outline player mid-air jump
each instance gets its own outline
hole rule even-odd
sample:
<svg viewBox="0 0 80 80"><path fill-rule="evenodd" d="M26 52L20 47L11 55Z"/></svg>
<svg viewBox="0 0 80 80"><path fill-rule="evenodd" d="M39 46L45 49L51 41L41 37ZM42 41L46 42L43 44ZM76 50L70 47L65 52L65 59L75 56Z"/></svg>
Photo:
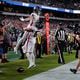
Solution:
<svg viewBox="0 0 80 80"><path fill-rule="evenodd" d="M36 26L37 21L39 21L40 10L41 10L39 6L36 6L33 10L33 11L29 17L24 19L23 17L19 19L22 21L29 21L29 23L27 27L25 28L24 29L24 33L22 37L21 37L17 43L15 49L14 47L14 51L17 52L18 49L20 44L25 40L26 40L24 46L22 46L23 52L26 53L27 58L29 62L29 64L28 68L30 68L34 66L36 66L35 63L35 58L34 51L36 40L36 35L35 35L38 30L38 28Z"/></svg>

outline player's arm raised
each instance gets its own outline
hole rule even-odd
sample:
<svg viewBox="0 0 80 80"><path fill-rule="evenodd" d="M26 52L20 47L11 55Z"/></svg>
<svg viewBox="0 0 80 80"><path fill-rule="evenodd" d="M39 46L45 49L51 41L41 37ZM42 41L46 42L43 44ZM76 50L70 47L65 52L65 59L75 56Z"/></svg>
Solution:
<svg viewBox="0 0 80 80"><path fill-rule="evenodd" d="M29 18L25 18L21 17L20 20L23 21L30 21L32 18L32 16L27 17Z"/></svg>

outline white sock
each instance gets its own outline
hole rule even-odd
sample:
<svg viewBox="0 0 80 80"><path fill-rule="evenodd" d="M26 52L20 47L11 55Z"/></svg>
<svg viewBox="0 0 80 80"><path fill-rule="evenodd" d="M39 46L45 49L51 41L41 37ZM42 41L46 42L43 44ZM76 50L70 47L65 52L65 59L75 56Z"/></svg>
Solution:
<svg viewBox="0 0 80 80"><path fill-rule="evenodd" d="M31 53L33 65L35 65L35 56L33 52L32 55Z"/></svg>
<svg viewBox="0 0 80 80"><path fill-rule="evenodd" d="M26 53L27 58L29 62L29 66L33 65L32 64L32 57L30 53Z"/></svg>

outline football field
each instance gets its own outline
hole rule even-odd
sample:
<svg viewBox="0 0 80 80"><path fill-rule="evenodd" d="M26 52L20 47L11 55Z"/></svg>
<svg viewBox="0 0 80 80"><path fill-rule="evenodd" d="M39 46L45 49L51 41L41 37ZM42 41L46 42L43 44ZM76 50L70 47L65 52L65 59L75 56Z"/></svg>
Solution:
<svg viewBox="0 0 80 80"><path fill-rule="evenodd" d="M37 66L33 68L29 69L27 69L28 65L28 63L27 59L21 60L19 59L20 55L18 54L14 54L12 51L8 53L8 58L10 62L2 64L4 63L1 63L0 66L0 70L2 70L2 72L0 74L0 80L22 80L33 75L35 75L42 72L46 71L50 69L56 68L57 67L62 65L60 64L58 64L57 61L58 55L56 54L46 55L42 56L44 57L40 59L36 59L36 62ZM75 52L73 52L73 53L69 55L70 54L64 53L65 61L67 63L72 61L75 60ZM25 71L21 73L17 72L17 70L19 67L23 67L25 70Z"/></svg>

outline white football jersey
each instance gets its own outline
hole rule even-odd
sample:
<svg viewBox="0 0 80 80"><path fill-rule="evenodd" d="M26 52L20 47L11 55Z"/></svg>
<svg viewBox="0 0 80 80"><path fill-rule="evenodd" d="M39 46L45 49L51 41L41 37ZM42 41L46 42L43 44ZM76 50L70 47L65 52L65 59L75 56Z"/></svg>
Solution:
<svg viewBox="0 0 80 80"><path fill-rule="evenodd" d="M36 23L39 19L39 15L35 13L33 13L30 15L34 18L30 21L31 26L35 26Z"/></svg>
<svg viewBox="0 0 80 80"><path fill-rule="evenodd" d="M36 26L37 21L39 21L39 15L35 13L31 13L30 17L31 15L32 17L32 18L29 23L27 27L25 28L31 28L34 32L29 32L30 38L34 35L35 32L36 31L38 30Z"/></svg>

